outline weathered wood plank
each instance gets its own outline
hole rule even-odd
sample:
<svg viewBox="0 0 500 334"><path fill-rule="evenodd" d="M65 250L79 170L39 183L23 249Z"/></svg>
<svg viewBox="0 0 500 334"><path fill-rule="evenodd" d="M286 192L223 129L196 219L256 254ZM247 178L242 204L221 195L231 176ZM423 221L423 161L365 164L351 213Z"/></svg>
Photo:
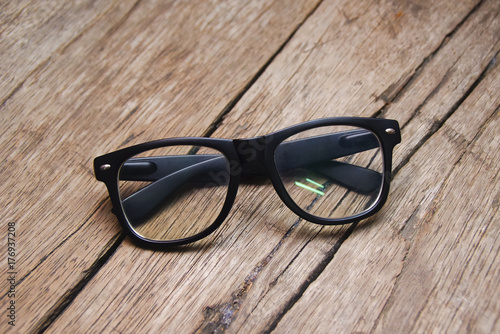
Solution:
<svg viewBox="0 0 500 334"><path fill-rule="evenodd" d="M491 167L496 164L498 152L498 113L500 102L497 86L500 78L500 69L498 65L479 85L464 103L420 148L395 177L391 203L383 210L384 224L375 224L372 220L360 225L341 247L336 255L315 282L309 286L300 299L286 314L276 328L276 333L289 330L327 332L342 330L350 332L456 332L460 331L489 333L497 331L499 303L490 298L499 291L497 261L499 232L494 223L498 212L498 205L495 201L498 184L498 170ZM337 286L338 290L326 290L331 285ZM420 125L412 121L408 127ZM467 127L462 126L467 119Z"/></svg>
<svg viewBox="0 0 500 334"><path fill-rule="evenodd" d="M448 42L441 47L437 53L425 61L425 65L421 68L402 94L398 95L397 102L393 102L384 113L388 117L398 118L406 127L403 133L403 143L397 149L395 158L398 165L403 163L419 141L413 139L414 134L420 138L426 138L460 99L481 73L498 50L499 40L498 8L493 1L486 4L470 17L457 32L453 33ZM313 251L306 248L296 257L290 256L291 262L286 262L284 273L276 277L276 273L262 274L257 284L261 287L255 287L255 304L247 300L250 305L258 304L240 312L250 313L244 321L242 328L247 330L253 326L262 326L264 316L269 314L269 309L276 308L278 314L288 307L287 302L294 302L294 297L299 299L302 287L296 283L294 277L302 275L305 269L313 263L321 263L323 259L328 260L330 254L320 257L314 262L314 256L307 253ZM410 202L402 204L398 201L394 210L401 212L401 216L410 217L419 203L413 196L413 191L407 190L394 194L394 189L390 200L401 198L411 198ZM429 185L413 185L411 189L418 189L423 199L433 200ZM350 312L341 313L347 320L341 320L342 316L335 317L344 327L338 327L346 331ZM476 124L481 118L474 117L475 113L469 113L467 124ZM330 283L327 278L328 287L336 286L344 283L337 281ZM360 241L358 250L353 250L356 254L367 246ZM311 242L310 246L320 248L319 240ZM358 285L352 284L352 290L359 286L367 286L365 281ZM463 49L463 45L471 45L465 52L457 52ZM412 125L406 125L410 117L416 117L412 121ZM275 263L286 260L278 255ZM352 268L353 264L347 262L342 265ZM291 251L285 247L282 253L286 254ZM398 248L394 247L391 252L398 253ZM420 117L425 117L428 121L422 122ZM407 219L401 219L400 224L404 224ZM429 105L424 107L420 106L425 102ZM384 216L377 218L385 222ZM350 310L346 304L341 307ZM306 260L300 260L303 254ZM268 287L269 282L272 282L272 287ZM292 297L283 298L288 294ZM240 318L235 322L240 324ZM418 170L418 163L414 169ZM332 305L339 304L332 301ZM428 154L433 155L431 150ZM469 121L474 118L474 122Z"/></svg>
<svg viewBox="0 0 500 334"><path fill-rule="evenodd" d="M24 307L18 313L19 325L15 330L26 331L41 326L54 310L63 306L67 296L78 291L79 285L99 263L101 256L111 249L120 231L115 219L109 213L110 208L103 187L95 181L90 169L95 156L132 142L140 135L139 141L177 135L203 135L220 113L247 85L315 6L315 0L290 3L255 1L250 3L184 2L141 2L130 8L123 2L115 2L115 9L104 13L75 41L56 54L51 54L50 62L36 69L1 107L2 118L0 140L4 157L0 165L4 179L1 186L3 219L17 222L22 246L17 259L19 263L17 302ZM3 295L0 305L5 306L9 300ZM0 329L4 330L8 324L1 322ZM100 212L98 221L93 215Z"/></svg>
<svg viewBox="0 0 500 334"><path fill-rule="evenodd" d="M156 253L137 249L126 240L115 254L53 326L51 330L58 331L81 327L100 332L107 328L152 331L193 331L230 330L256 331L266 328L275 318L315 267L334 249L345 229L323 229L307 224L294 225L298 219L278 202L269 185L249 185L242 188L245 198L236 204L233 213L217 233L206 241L178 253ZM340 110L335 114L371 115L392 99L388 92L402 87L428 55L440 47L442 41L474 7L475 3L440 2L436 7L385 4L372 10L369 3L324 2L235 108L225 119L214 135L221 136L252 136L307 119L331 115L331 110ZM470 74L463 86L471 85L477 77L473 74L480 66L473 66L458 79ZM356 252L379 249L364 240L358 243ZM337 290L339 284L329 283L323 288L329 292ZM395 243L394 253L405 254L405 248ZM492 56L488 57L477 57L478 64L488 63ZM401 264L392 262L392 272L399 272ZM95 314L83 314L77 310L91 308ZM413 36L419 43L411 44L408 36ZM139 267L130 262L130 257L140 263ZM434 130L429 126L423 132L430 133ZM442 66L454 67L452 61ZM492 45L482 47L489 51ZM116 278L117 271L124 274ZM449 110L452 104L442 108Z"/></svg>
<svg viewBox="0 0 500 334"><path fill-rule="evenodd" d="M280 322L276 332L284 331L288 328L313 328L317 326L324 331L340 328L352 331L370 331L374 327L381 332L393 331L424 332L443 326L438 332L457 329L446 327L449 320L454 319L461 328L479 332L494 332L495 320L498 325L498 303L482 290L485 285L493 292L499 289L493 262L498 261L494 247L498 236L498 230L493 224L498 208L494 206L489 210L478 210L475 204L466 209L454 201L454 197L459 196L465 202L477 200L476 204L488 206L496 196L493 190L498 183L498 171L484 173L480 177L483 188L480 192L474 179L478 174L468 172L477 168L490 168L495 160L476 163L472 161L473 153L484 139L496 143L498 139L497 125L500 96L485 94L498 81L500 70L496 71L452 117L417 153L409 164L403 168L394 181L397 185L402 183L411 185L397 188L397 195L408 194L387 208L389 218L385 224L357 230L342 246L336 256L316 282L312 284L297 304ZM450 298L427 298L429 293L443 296L441 285L450 286L448 292L458 298L469 298L477 302L460 304L461 313L469 313L470 317L464 316L458 318L448 317L424 316L421 311L444 312L449 309L445 304ZM411 205L410 201L415 201L413 215L406 220L407 224L418 231L416 236L398 228L401 214L397 209L403 201ZM476 122L463 133L456 132L452 124L459 121L472 111L478 116ZM412 180L415 168L419 166L427 166L427 184ZM429 199L433 204L422 211L419 204L426 201L424 189L436 186L441 189ZM481 138L470 143L465 138L483 127L487 127ZM324 284L339 284L340 290L332 294L325 293ZM484 256L484 260L461 263L463 251L467 253L466 257ZM477 285L471 285L464 279L475 268ZM483 236L483 243L472 250L466 238L475 238L473 245ZM477 192L472 193L459 191L463 185L473 187ZM484 147L492 159L497 150ZM439 252L439 250L452 242L454 246ZM359 252L361 243L366 245L367 251ZM385 305L381 293L385 294L388 301ZM369 289L355 289L368 284ZM436 212L444 212L448 214L436 216ZM444 197L443 192L456 194ZM485 180L489 180L490 186L485 186ZM470 214L470 210L476 211L476 216ZM400 271L391 270L395 265ZM419 195L409 196L412 191ZM483 250L491 248L491 253ZM296 321L298 313L301 320Z"/></svg>
<svg viewBox="0 0 500 334"><path fill-rule="evenodd" d="M26 79L31 72L48 61L53 56L80 36L101 15L106 12L119 10L118 6L126 8L132 7L135 1L116 2L112 1L86 1L70 2L45 0L46 1L11 1L0 3L0 105L20 86Z"/></svg>
<svg viewBox="0 0 500 334"><path fill-rule="evenodd" d="M496 96L488 96L488 90L498 85L500 77L498 71L494 82L489 82L490 86L478 91L481 97L475 95L472 102L466 104L463 108L469 107L474 110L479 107L485 107L493 111L491 117L483 124L479 133L460 160L454 165L450 175L444 182L432 204L425 219L421 220L405 260L403 269L375 328L375 332L401 331L416 332L494 333L500 331L500 301L494 297L500 294L500 260L498 255L500 250L499 207L499 187L500 183L498 169L500 137L500 99L497 94L491 91ZM496 99L496 110L482 103L489 99ZM454 122L463 122L463 115L454 118ZM448 131L454 134L455 126Z"/></svg>

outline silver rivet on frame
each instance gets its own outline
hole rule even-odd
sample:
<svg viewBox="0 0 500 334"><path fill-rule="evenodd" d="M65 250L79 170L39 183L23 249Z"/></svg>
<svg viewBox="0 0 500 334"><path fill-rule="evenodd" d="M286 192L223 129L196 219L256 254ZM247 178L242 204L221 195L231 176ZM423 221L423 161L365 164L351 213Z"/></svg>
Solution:
<svg viewBox="0 0 500 334"><path fill-rule="evenodd" d="M108 170L112 167L111 166L110 164L105 164L100 166L100 170L104 170L102 171Z"/></svg>

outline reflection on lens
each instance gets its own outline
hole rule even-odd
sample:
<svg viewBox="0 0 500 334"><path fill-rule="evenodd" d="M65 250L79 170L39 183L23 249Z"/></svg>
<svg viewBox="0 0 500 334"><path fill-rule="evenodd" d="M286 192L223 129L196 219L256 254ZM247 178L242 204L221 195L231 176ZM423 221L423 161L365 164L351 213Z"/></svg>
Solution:
<svg viewBox="0 0 500 334"><path fill-rule="evenodd" d="M220 213L227 195L229 180L229 163L224 155L219 151L205 147L179 146L170 146L144 152L127 160L122 166L119 173L119 189L121 202L126 218L130 225L137 233L145 238L153 240L175 240L193 236L207 229L216 219Z"/></svg>
<svg viewBox="0 0 500 334"><path fill-rule="evenodd" d="M367 211L375 204L380 196L383 180L384 162L379 140L371 131L357 127L347 126L324 126L305 131L288 138L277 147L274 156L279 175L287 192L292 199L300 208L317 217L333 219L352 217Z"/></svg>

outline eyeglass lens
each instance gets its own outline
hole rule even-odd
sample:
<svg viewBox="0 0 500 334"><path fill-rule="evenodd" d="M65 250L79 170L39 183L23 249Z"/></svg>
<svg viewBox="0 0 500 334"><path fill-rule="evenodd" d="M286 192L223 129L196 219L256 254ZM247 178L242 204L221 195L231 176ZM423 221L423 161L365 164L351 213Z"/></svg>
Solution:
<svg viewBox="0 0 500 334"><path fill-rule="evenodd" d="M119 173L119 192L122 208L128 222L134 231L143 237L152 240L176 240L194 236L204 231L213 224L221 212L227 196L230 176L230 163L222 153L214 149L206 147L181 145L164 147L150 150L129 158L121 167ZM324 218L345 218L364 213L376 204L381 192L383 181L384 162L380 143L377 137L369 130L351 126L323 126L298 133L281 142L276 148L274 158L280 179L288 194L298 207L314 216Z"/></svg>
<svg viewBox="0 0 500 334"><path fill-rule="evenodd" d="M205 230L214 222L221 211L227 195L229 180L229 163L226 157L220 152L209 147L175 146L168 146L147 151L128 159L122 166L119 173L119 192L123 211L131 227L142 237L153 240L175 240L193 236Z"/></svg>
<svg viewBox="0 0 500 334"><path fill-rule="evenodd" d="M367 211L377 202L382 188L384 164L382 152L379 141L373 133L365 129L349 126L324 126L301 132L288 138L277 147L274 156L276 165L282 182L288 194L301 209L317 217L334 219L351 217Z"/></svg>

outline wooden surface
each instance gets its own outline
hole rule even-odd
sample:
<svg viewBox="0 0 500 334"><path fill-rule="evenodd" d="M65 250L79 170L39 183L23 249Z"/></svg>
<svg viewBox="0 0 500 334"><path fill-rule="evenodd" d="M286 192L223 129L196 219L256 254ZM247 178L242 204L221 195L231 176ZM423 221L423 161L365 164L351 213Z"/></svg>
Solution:
<svg viewBox="0 0 500 334"><path fill-rule="evenodd" d="M2 248L3 254L0 332L111 333L262 333L441 333L445 332L488 333L500 332L500 175L500 68L497 61L500 48L500 4L499 0L429 1L368 1L326 0L226 2L132 1L81 1L75 3L62 1L13 1L0 4L0 64L1 166ZM189 247L163 252L140 249L122 234L103 185L93 178L92 158L118 148L158 138L189 136L241 138L265 134L306 120L343 115L392 118L401 122L403 142L394 151L394 177L388 202L380 213L356 225L324 228L299 219L283 205L268 182L242 185L230 216L213 235ZM16 223L15 327L8 324L8 223Z"/></svg>

